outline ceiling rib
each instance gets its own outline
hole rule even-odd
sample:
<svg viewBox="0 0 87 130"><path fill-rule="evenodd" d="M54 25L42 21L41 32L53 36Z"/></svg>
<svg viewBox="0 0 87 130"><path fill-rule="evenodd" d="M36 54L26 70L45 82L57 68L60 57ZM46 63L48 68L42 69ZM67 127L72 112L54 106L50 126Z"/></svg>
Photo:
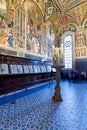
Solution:
<svg viewBox="0 0 87 130"><path fill-rule="evenodd" d="M59 9L61 13L63 11L61 6L59 2L55 0L52 0L56 6L58 10Z"/></svg>

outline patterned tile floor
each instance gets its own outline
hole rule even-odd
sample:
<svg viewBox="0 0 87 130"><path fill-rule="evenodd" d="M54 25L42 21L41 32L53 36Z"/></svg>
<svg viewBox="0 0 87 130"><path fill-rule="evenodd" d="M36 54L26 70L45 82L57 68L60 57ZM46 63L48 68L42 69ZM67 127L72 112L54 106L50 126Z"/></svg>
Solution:
<svg viewBox="0 0 87 130"><path fill-rule="evenodd" d="M16 100L16 104L7 103L3 105L0 106L0 130L87 130L87 84L86 82L76 83L70 83L67 81L61 81L60 86L61 84L61 93L63 100L62 102L55 103L52 101L52 97L54 92L54 87L53 87L42 89L26 96Z"/></svg>

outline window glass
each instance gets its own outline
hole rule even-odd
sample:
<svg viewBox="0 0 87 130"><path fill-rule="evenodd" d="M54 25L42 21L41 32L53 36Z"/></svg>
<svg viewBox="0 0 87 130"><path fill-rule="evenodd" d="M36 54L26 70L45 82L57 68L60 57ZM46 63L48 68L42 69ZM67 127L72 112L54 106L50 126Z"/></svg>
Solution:
<svg viewBox="0 0 87 130"><path fill-rule="evenodd" d="M69 35L65 37L64 40L64 57L65 69L71 69L72 67L72 37L73 36Z"/></svg>

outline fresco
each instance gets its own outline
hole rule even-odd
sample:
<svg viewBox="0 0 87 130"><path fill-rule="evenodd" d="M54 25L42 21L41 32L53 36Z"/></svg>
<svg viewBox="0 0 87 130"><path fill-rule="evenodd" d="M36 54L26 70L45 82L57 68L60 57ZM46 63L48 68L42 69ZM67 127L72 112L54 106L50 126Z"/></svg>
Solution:
<svg viewBox="0 0 87 130"><path fill-rule="evenodd" d="M76 7L69 11L68 14L74 17L74 19L76 19L78 23L78 24L82 24L83 19L87 11L87 7L86 9L87 6L84 2L83 4Z"/></svg>
<svg viewBox="0 0 87 130"><path fill-rule="evenodd" d="M66 32L69 31L76 32L76 30L77 30L75 25L73 24L68 24L68 25L63 27L60 32L60 36Z"/></svg>
<svg viewBox="0 0 87 130"><path fill-rule="evenodd" d="M4 16L0 15L0 44L8 47L13 47L13 22L9 22Z"/></svg>
<svg viewBox="0 0 87 130"><path fill-rule="evenodd" d="M47 40L48 52L47 50L48 57L52 58L52 47L54 44L54 42L55 37L54 30L53 29L50 25L47 30Z"/></svg>
<svg viewBox="0 0 87 130"><path fill-rule="evenodd" d="M75 49L75 51L76 57L80 57L80 51L82 50L78 49Z"/></svg>
<svg viewBox="0 0 87 130"><path fill-rule="evenodd" d="M69 26L67 25L71 23L77 24L75 19L74 19L68 15L64 14L61 18L61 19L58 26L60 28L59 31L65 24L65 26Z"/></svg>
<svg viewBox="0 0 87 130"><path fill-rule="evenodd" d="M63 9L71 8L72 7L78 4L79 1L79 3L83 0L58 0L58 1L61 5Z"/></svg>
<svg viewBox="0 0 87 130"><path fill-rule="evenodd" d="M41 42L42 38L41 33L41 25L39 21L34 17L31 15L28 16L27 31L27 51L33 53L37 54L41 54Z"/></svg>
<svg viewBox="0 0 87 130"><path fill-rule="evenodd" d="M85 29L84 31L82 27L78 27L78 31L76 32L75 39L75 47L76 57L81 58L82 57L86 57L87 53L86 55L87 52L87 48L86 50L87 46L86 48L87 45L86 40L86 34Z"/></svg>
<svg viewBox="0 0 87 130"><path fill-rule="evenodd" d="M84 33L85 32L80 32L76 34L76 40L75 38L76 42L75 46L78 47L86 46L86 37Z"/></svg>
<svg viewBox="0 0 87 130"><path fill-rule="evenodd" d="M0 1L0 45L7 47L9 47L13 48L13 20L11 18L9 12L7 16L6 13L7 15L6 10L6 1L4 0L2 1Z"/></svg>
<svg viewBox="0 0 87 130"><path fill-rule="evenodd" d="M81 57L85 57L87 52L86 51L86 47L78 47L80 48L76 48L75 51L76 57L81 58Z"/></svg>

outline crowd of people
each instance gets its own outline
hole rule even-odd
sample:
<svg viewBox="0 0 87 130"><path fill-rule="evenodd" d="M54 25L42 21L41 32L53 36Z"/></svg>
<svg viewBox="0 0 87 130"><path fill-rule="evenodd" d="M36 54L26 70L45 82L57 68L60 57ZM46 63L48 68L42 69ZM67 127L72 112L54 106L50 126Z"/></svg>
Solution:
<svg viewBox="0 0 87 130"><path fill-rule="evenodd" d="M80 72L78 71L69 71L67 72L66 70L65 72L61 72L61 78L64 79L68 79L69 81L73 81L74 82L87 80L87 75L85 71Z"/></svg>

